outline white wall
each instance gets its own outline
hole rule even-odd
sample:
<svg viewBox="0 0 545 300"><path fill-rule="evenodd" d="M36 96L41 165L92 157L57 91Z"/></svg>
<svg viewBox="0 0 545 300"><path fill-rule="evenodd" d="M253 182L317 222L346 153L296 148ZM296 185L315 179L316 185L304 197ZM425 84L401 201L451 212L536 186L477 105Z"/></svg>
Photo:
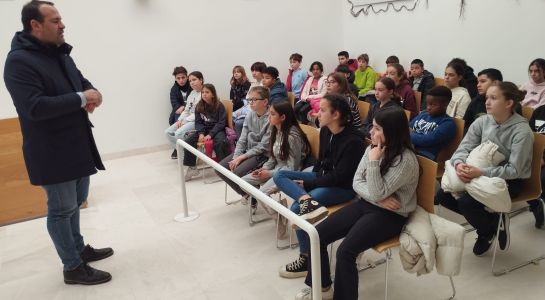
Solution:
<svg viewBox="0 0 545 300"><path fill-rule="evenodd" d="M413 58L421 58L428 69L442 78L445 66L454 57L463 57L477 72L488 67L495 67L501 70L506 80L522 83L528 80L527 71L530 61L536 58L545 56L545 42L542 23L545 11L545 0L527 0L523 1L511 0L467 0L464 18L459 19L459 10L460 0L428 0L429 5L426 9L425 0L421 0L414 12L396 12L392 11L355 18L350 14L350 7L345 0L342 11L344 46L355 56L366 51L370 56L370 64L379 71L384 71L386 58L393 54L397 55L406 69Z"/></svg>
<svg viewBox="0 0 545 300"><path fill-rule="evenodd" d="M175 65L183 65L189 70L201 70L206 81L215 84L221 98L229 95L228 83L233 65L240 64L244 66L249 74L249 66L255 61L263 61L278 68L284 81L286 75L289 55L294 52L303 53L303 65L306 69L312 61L317 60L324 62L327 71L334 67L338 45L342 45L341 22L323 22L319 20L341 20L341 6L336 1L318 0L229 0L203 0L187 1L156 0L76 1L60 0L55 2L66 24L65 38L74 48L72 55L85 76L101 91L104 97L104 103L91 117L98 146L102 153L112 153L167 144L163 132L166 127L170 110L169 93L173 80L171 73ZM4 68L4 61L14 32L20 30L20 10L26 0L0 1L0 70ZM0 84L0 118L16 117L16 113L2 80Z"/></svg>

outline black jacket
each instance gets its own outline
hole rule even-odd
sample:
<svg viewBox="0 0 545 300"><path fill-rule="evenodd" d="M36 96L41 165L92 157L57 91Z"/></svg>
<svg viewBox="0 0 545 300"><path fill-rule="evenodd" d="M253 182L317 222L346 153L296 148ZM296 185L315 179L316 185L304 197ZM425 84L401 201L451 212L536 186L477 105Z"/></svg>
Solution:
<svg viewBox="0 0 545 300"><path fill-rule="evenodd" d="M463 78L465 82L465 86L463 86L467 89L469 94L472 99L478 96L477 81L477 77L475 76L473 68L469 66L467 66L467 67L464 74L463 73Z"/></svg>
<svg viewBox="0 0 545 300"><path fill-rule="evenodd" d="M464 115L464 135L475 120L481 116L487 114L486 109L486 98L482 95L478 95L477 97L473 98L473 99L470 103Z"/></svg>
<svg viewBox="0 0 545 300"><path fill-rule="evenodd" d="M77 93L93 88L92 84L84 78L69 55L72 47L65 43L59 47L46 45L27 33L17 32L13 38L11 48L6 60L4 72L4 80L17 111L23 137L23 153L31 183L35 185L55 184L91 175L104 168L92 134L91 127L87 112L81 108L81 98Z"/></svg>
<svg viewBox="0 0 545 300"><path fill-rule="evenodd" d="M364 153L364 144L362 134L352 126L348 126L341 132L335 135L326 127L320 128L320 144L319 157L313 168L313 172L317 173L317 178L312 180L304 180L304 189L307 191L320 187L337 187L347 189L352 189L353 178L359 163Z"/></svg>
<svg viewBox="0 0 545 300"><path fill-rule="evenodd" d="M185 86L181 86L175 81L171 89L170 94L170 100L172 108L171 113L169 117L169 124L171 125L176 122L180 114L176 114L176 110L178 110L181 106L185 106L185 104L187 97L192 91L188 81Z"/></svg>
<svg viewBox="0 0 545 300"><path fill-rule="evenodd" d="M226 125L226 110L222 103L220 102L217 109L215 111L211 112L206 111L202 113L195 112L195 129L198 135L199 134L209 135L213 138L218 132L225 130Z"/></svg>
<svg viewBox="0 0 545 300"><path fill-rule="evenodd" d="M417 91L422 93L423 98L425 97L430 89L434 87L435 83L435 79L433 74L427 70L424 70L422 75L422 79L418 87ZM409 77L409 82L412 88L414 85L414 77ZM422 107L421 110L423 110Z"/></svg>
<svg viewBox="0 0 545 300"><path fill-rule="evenodd" d="M241 84L235 84L231 85L230 94L230 98L233 103L233 111L235 111L244 106L243 98L244 100L250 88L251 84L249 81L246 81Z"/></svg>

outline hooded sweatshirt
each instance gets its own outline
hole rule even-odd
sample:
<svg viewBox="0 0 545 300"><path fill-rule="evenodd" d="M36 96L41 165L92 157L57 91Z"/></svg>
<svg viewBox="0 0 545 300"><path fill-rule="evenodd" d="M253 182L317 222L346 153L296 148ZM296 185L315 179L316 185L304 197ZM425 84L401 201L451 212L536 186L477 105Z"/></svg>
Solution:
<svg viewBox="0 0 545 300"><path fill-rule="evenodd" d="M525 90L527 93L524 100L520 103L524 106L529 106L535 109L536 108L544 104L545 104L545 82L537 84L531 79L529 82L521 86L521 90Z"/></svg>
<svg viewBox="0 0 545 300"><path fill-rule="evenodd" d="M426 112L422 112L411 121L410 125L411 133L410 132L411 140L417 153L426 157L432 160L435 160L438 153L451 142L456 133L456 126L452 118L446 114L442 114L437 116L431 116Z"/></svg>
<svg viewBox="0 0 545 300"><path fill-rule="evenodd" d="M280 81L280 79L276 79L275 83L274 83L270 89L269 102L271 105L276 102L281 101L288 101L288 97L287 90L285 84Z"/></svg>
<svg viewBox="0 0 545 300"><path fill-rule="evenodd" d="M531 174L531 168L533 149L533 134L526 119L519 114L515 113L507 120L502 124L498 124L491 115L482 116L473 122L463 140L451 159L453 166L466 161L467 157L472 150L479 145L489 140L500 147L498 149L507 159L497 166L482 168L481 170L484 176L491 177L499 177L508 180L520 178L529 178Z"/></svg>
<svg viewBox="0 0 545 300"><path fill-rule="evenodd" d="M270 136L269 123L268 119L269 113L269 109L267 109L264 114L260 116L254 111L250 111L246 116L244 120L243 127L234 152L233 159L243 154L244 154L249 158L257 155L266 154L268 149Z"/></svg>
<svg viewBox="0 0 545 300"><path fill-rule="evenodd" d="M378 76L372 67L368 66L363 72L358 68L355 72L355 78L354 83L358 88L358 96L364 96L371 90L373 90Z"/></svg>
<svg viewBox="0 0 545 300"><path fill-rule="evenodd" d="M416 101L415 97L414 92L409 84L408 80L401 80L394 90L395 93L401 97L402 107L406 110L410 111L410 119L414 118L418 114L416 106Z"/></svg>
<svg viewBox="0 0 545 300"><path fill-rule="evenodd" d="M319 157L312 171L317 173L317 178L310 180L304 180L304 186L305 190L309 191L319 187L338 187L346 189L352 189L352 182L357 166L356 162L360 161L364 151L363 137L361 133L352 126L347 126L339 134L334 134L326 127L320 128L320 140Z"/></svg>

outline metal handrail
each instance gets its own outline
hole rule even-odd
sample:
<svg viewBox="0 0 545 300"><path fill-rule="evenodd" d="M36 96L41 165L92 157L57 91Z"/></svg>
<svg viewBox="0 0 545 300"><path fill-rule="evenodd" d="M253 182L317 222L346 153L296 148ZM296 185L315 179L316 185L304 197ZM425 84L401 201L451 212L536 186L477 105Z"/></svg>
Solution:
<svg viewBox="0 0 545 300"><path fill-rule="evenodd" d="M238 185L249 194L258 200L267 205L306 232L309 236L310 241L311 263L311 267L313 282L320 282L321 275L319 237L316 228L311 224L258 189L242 179L181 139L178 139L176 145L181 182L182 210L180 214L176 215L174 219L179 222L185 222L194 220L198 217L198 213L189 211L188 208L185 181L185 172L183 164L183 150L186 149L200 159L206 164L222 174ZM321 300L322 296L321 287L319 283L312 286L312 299Z"/></svg>

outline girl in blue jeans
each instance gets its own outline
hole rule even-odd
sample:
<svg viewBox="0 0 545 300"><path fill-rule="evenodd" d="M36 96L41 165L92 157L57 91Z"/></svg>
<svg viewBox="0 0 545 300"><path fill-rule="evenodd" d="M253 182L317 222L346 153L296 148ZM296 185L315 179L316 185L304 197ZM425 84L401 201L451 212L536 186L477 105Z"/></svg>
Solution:
<svg viewBox="0 0 545 300"><path fill-rule="evenodd" d="M320 109L318 117L320 128L320 146L318 159L311 172L289 171L283 171L276 172L273 178L275 183L279 189L294 200L291 210L304 218L312 224L327 216L327 209L323 206L329 206L346 202L354 198L355 194L352 188L352 182L357 166L364 152L363 136L352 124L351 111L349 105L344 96L337 94L328 94L320 102ZM297 230L297 237L299 242L300 252L299 258L281 268L279 273L281 277L290 278L304 277L307 272L309 248L309 237L303 230Z"/></svg>

